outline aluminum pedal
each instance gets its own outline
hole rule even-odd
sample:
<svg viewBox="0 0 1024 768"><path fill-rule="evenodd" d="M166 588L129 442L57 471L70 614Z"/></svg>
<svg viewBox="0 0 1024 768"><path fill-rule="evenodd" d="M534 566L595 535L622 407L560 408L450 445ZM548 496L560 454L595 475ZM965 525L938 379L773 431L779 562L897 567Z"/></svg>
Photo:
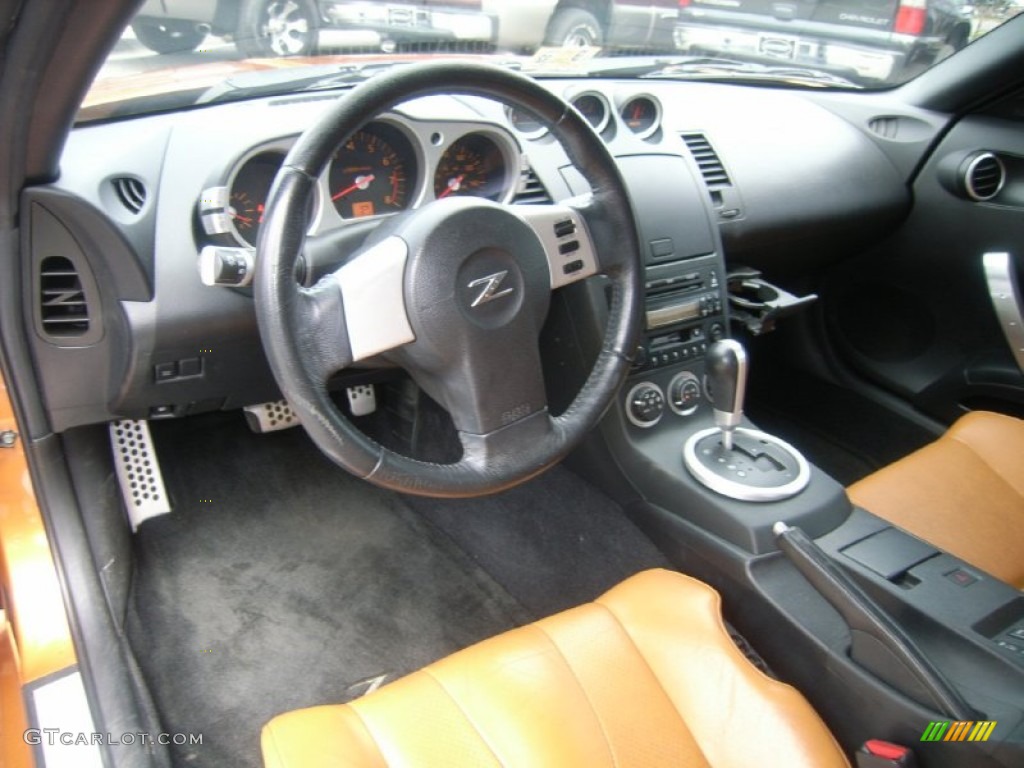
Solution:
<svg viewBox="0 0 1024 768"><path fill-rule="evenodd" d="M353 416L361 416L368 415L376 411L377 407L374 384L368 384L366 385L353 386L346 389L351 412Z"/></svg>
<svg viewBox="0 0 1024 768"><path fill-rule="evenodd" d="M134 532L144 520L170 512L171 508L164 484L158 459L152 441L147 420L122 420L110 423L109 431L117 475L128 516Z"/></svg>
<svg viewBox="0 0 1024 768"><path fill-rule="evenodd" d="M283 399L277 401L247 406L243 409L247 423L251 430L256 433L266 433L286 429L300 424L299 419L287 401Z"/></svg>

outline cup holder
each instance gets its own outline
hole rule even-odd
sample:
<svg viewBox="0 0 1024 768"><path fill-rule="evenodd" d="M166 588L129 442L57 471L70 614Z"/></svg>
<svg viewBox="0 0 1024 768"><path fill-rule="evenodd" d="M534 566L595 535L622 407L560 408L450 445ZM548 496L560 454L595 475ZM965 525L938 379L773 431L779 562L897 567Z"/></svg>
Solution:
<svg viewBox="0 0 1024 768"><path fill-rule="evenodd" d="M782 318L798 311L816 300L818 295L796 296L762 279L758 271L745 268L729 273L728 280L729 301L734 319L743 323L752 334L759 335L773 330L777 321Z"/></svg>

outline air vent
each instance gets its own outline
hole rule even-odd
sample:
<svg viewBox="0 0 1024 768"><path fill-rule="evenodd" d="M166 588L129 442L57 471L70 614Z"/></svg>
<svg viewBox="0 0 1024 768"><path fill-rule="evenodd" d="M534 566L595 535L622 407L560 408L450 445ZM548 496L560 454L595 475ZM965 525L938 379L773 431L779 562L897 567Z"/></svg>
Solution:
<svg viewBox="0 0 1024 768"><path fill-rule="evenodd" d="M521 176L518 189L513 201L515 204L532 204L536 205L553 203L550 195L539 179L531 168L527 168Z"/></svg>
<svg viewBox="0 0 1024 768"><path fill-rule="evenodd" d="M868 123L869 129L881 137L892 140L896 139L899 133L900 127L900 118L896 116L881 116L871 119Z"/></svg>
<svg viewBox="0 0 1024 768"><path fill-rule="evenodd" d="M709 141L703 133L687 133L680 135L689 149L706 183L709 188L730 186L731 182L723 164Z"/></svg>
<svg viewBox="0 0 1024 768"><path fill-rule="evenodd" d="M964 188L968 196L977 201L986 201L995 197L1001 190L1005 182L1005 168L998 156L990 152L979 152L968 158L963 167L963 178Z"/></svg>
<svg viewBox="0 0 1024 768"><path fill-rule="evenodd" d="M59 256L50 256L43 259L40 266L40 320L44 332L53 337L66 338L83 336L88 333L90 326L89 312L81 280L73 263L67 258Z"/></svg>
<svg viewBox="0 0 1024 768"><path fill-rule="evenodd" d="M118 199L124 207L134 214L138 214L142 209L146 200L146 188L140 180L132 177L121 177L111 180Z"/></svg>

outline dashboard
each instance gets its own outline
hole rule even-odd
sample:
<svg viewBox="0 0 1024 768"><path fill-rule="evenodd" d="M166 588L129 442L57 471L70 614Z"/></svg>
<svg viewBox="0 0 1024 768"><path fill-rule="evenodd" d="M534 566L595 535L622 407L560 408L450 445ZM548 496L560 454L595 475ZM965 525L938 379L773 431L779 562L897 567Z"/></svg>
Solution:
<svg viewBox="0 0 1024 768"><path fill-rule="evenodd" d="M187 111L77 127L67 141L58 182L26 192L23 214L32 267L24 282L36 330L32 351L44 372L72 364L85 374L73 383L58 375L43 375L44 395L55 430L118 418L172 417L275 400L279 395L260 346L250 291L204 284L197 261L211 247L252 254L276 171L297 137L339 97L334 93L288 95L192 108ZM724 321L726 271L739 263L781 273L837 260L889 229L903 217L910 203L901 162L864 128L873 114L859 112L856 100L834 102L797 92L681 82L561 79L542 82L577 107L616 158L632 198L647 259L649 299L669 322L650 328L644 344L668 344L681 353ZM306 220L307 248L321 250L321 269L338 267L348 255L338 242L361 239L376 220L453 195L473 195L516 206L560 201L589 191L559 145L534 116L481 97L437 95L411 101L373 117L339 149L317 182ZM70 264L86 307L83 317L55 315L41 296ZM685 304L693 313L665 307L665 286L696 271L705 277ZM935 132L920 131L922 148ZM683 360L669 355L668 367Z"/></svg>

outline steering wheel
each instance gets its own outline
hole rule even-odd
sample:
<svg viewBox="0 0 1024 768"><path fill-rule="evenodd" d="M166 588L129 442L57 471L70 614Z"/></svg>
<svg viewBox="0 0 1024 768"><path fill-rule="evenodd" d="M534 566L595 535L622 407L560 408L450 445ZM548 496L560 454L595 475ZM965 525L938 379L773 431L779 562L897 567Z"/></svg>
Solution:
<svg viewBox="0 0 1024 768"><path fill-rule="evenodd" d="M346 470L379 486L412 494L453 497L482 495L505 489L535 476L565 456L602 417L629 370L639 328L641 267L636 225L625 185L606 146L577 111L529 78L495 66L464 62L434 62L391 69L352 89L298 139L274 181L256 248L255 304L261 338L276 381L311 438L326 455ZM409 99L444 92L488 97L529 111L545 122L593 189L591 195L552 205L501 205L479 198L451 196L384 220L354 257L310 288L301 287L294 276L306 233L308 208L318 180L338 147L371 118ZM327 378L354 362L378 356L397 364L450 413L464 453L452 464L429 463L400 455L376 443L356 428L328 396ZM597 274L607 275L610 288L608 320L601 350L586 381L569 407L556 418L548 413L538 339L553 290Z"/></svg>

